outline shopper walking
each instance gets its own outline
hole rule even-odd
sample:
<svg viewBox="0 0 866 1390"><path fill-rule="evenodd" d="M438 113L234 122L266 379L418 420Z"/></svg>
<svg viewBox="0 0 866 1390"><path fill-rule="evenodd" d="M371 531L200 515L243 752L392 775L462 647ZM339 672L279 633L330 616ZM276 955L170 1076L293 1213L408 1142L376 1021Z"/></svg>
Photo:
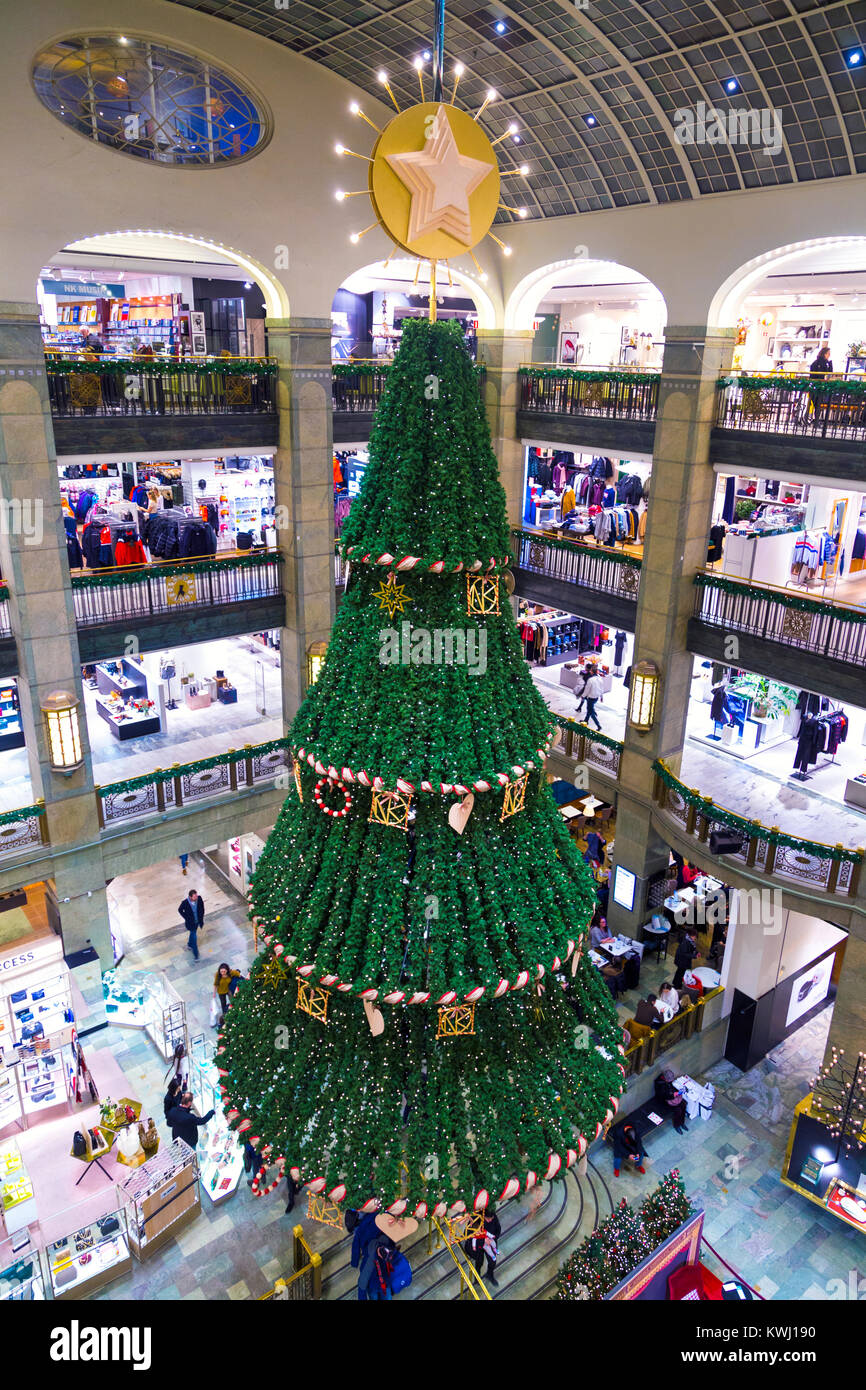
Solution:
<svg viewBox="0 0 866 1390"><path fill-rule="evenodd" d="M191 1092L184 1092L179 1104L168 1112L167 1121L171 1128L172 1140L181 1139L188 1144L191 1148L195 1149L198 1141L198 1130L209 1122L213 1117L216 1111L212 1108L203 1118L196 1115L192 1112L193 1098Z"/></svg>
<svg viewBox="0 0 866 1390"><path fill-rule="evenodd" d="M188 934L187 948L191 950L197 962L199 958L197 935L202 926L204 918L204 902L196 890L192 888L177 910L184 921Z"/></svg>
<svg viewBox="0 0 866 1390"><path fill-rule="evenodd" d="M672 983L674 989L678 991L683 986L683 978L686 971L691 968L694 960L699 957L696 934L694 930L689 930L685 934L677 948L674 958L674 962L676 969Z"/></svg>
<svg viewBox="0 0 866 1390"><path fill-rule="evenodd" d="M236 987L234 983L241 978L241 971L233 970L227 963L223 962L219 966L214 979L214 987L223 1016L225 1015L231 995Z"/></svg>
<svg viewBox="0 0 866 1390"><path fill-rule="evenodd" d="M603 694L603 681L596 668L592 667L590 673L583 690L583 694L586 704L585 722L588 726L591 720L600 731L601 726L596 713L596 706Z"/></svg>
<svg viewBox="0 0 866 1390"><path fill-rule="evenodd" d="M501 1224L495 1210L485 1211L484 1222L484 1234L469 1238L466 1242L467 1251L480 1276L486 1257L487 1267L487 1281L495 1287L498 1287L495 1272L498 1256L498 1241L501 1236Z"/></svg>
<svg viewBox="0 0 866 1390"><path fill-rule="evenodd" d="M188 872L188 866L189 854L181 854L179 857L183 875L186 876Z"/></svg>

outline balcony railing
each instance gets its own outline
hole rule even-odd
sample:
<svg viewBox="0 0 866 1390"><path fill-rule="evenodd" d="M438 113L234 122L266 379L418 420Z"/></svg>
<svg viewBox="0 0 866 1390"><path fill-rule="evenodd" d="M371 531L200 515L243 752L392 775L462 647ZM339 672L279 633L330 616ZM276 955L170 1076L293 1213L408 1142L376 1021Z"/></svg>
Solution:
<svg viewBox="0 0 866 1390"><path fill-rule="evenodd" d="M634 1038L623 1057L626 1077L640 1074L646 1066L650 1066L663 1054L680 1042L703 1030L705 1004L725 992L720 986L701 995L695 1004L688 1003L674 1018L655 1029L651 1029L646 1037Z"/></svg>
<svg viewBox="0 0 866 1390"><path fill-rule="evenodd" d="M94 359L47 355L46 366L51 413L55 418L76 417L197 416L251 414L273 414L276 409L276 359L222 359L207 361L104 358Z"/></svg>
<svg viewBox="0 0 866 1390"><path fill-rule="evenodd" d="M718 382L716 427L813 438L841 440L866 440L866 379L835 377L822 379L805 376L764 376L739 374L721 378Z"/></svg>
<svg viewBox="0 0 866 1390"><path fill-rule="evenodd" d="M557 717L558 735L552 747L552 752L558 752L580 764L587 764L613 779L618 779L620 761L624 743L592 729L587 725L567 718Z"/></svg>
<svg viewBox="0 0 866 1390"><path fill-rule="evenodd" d="M706 846L712 831L726 832L739 840L740 847L731 853L724 851L724 857L758 873L789 882L812 892L822 891L830 895L853 897L858 894L860 873L866 851L862 848L848 849L841 845L834 846L785 834L776 827L768 827L718 806L710 799L679 781L661 759L652 764L655 775L654 798L664 815L682 826L686 834Z"/></svg>
<svg viewBox="0 0 866 1390"><path fill-rule="evenodd" d="M332 391L333 407L335 411L349 413L370 413L375 411L384 392L393 363L376 360L358 360L354 361L334 363L332 367ZM485 368L480 365L475 368L480 387L484 377Z"/></svg>
<svg viewBox="0 0 866 1390"><path fill-rule="evenodd" d="M748 583L710 572L696 574L695 618L710 626L728 631L737 631L844 662L860 665L866 664L866 609L859 609L769 586Z"/></svg>
<svg viewBox="0 0 866 1390"><path fill-rule="evenodd" d="M34 805L0 813L0 860L30 847L47 843L47 832L44 801L41 800Z"/></svg>
<svg viewBox="0 0 866 1390"><path fill-rule="evenodd" d="M148 565L89 572L75 572L72 577L73 601L77 626L92 627L137 618L165 615L179 616L184 611L205 609L275 596L281 593L280 552L271 550L184 561L154 562Z"/></svg>
<svg viewBox="0 0 866 1390"><path fill-rule="evenodd" d="M641 560L624 552L585 542L567 540L534 531L514 530L516 565L522 569L597 591L613 594L636 602L640 583Z"/></svg>
<svg viewBox="0 0 866 1390"><path fill-rule="evenodd" d="M176 764L167 769L159 768L150 773L95 788L100 828L111 828L185 807L196 806L220 797L229 796L274 782L289 766L288 739L280 739L258 745L251 745L184 765Z"/></svg>
<svg viewBox="0 0 866 1390"><path fill-rule="evenodd" d="M520 368L521 399L519 408L524 411L636 421L654 421L657 413L660 372L631 370L627 368L604 370L577 369L529 364Z"/></svg>
<svg viewBox="0 0 866 1390"><path fill-rule="evenodd" d="M10 637L12 632L9 610L9 593L8 586L4 583L0 581L0 637Z"/></svg>

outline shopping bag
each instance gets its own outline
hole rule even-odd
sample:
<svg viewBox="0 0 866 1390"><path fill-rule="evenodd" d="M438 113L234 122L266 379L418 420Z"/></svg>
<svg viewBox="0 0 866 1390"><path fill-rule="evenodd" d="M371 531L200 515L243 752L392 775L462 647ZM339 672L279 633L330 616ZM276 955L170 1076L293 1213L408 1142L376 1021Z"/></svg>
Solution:
<svg viewBox="0 0 866 1390"><path fill-rule="evenodd" d="M221 1013L220 1005L215 995L211 998L210 1009L210 1021L211 1025L216 1025L219 1021Z"/></svg>

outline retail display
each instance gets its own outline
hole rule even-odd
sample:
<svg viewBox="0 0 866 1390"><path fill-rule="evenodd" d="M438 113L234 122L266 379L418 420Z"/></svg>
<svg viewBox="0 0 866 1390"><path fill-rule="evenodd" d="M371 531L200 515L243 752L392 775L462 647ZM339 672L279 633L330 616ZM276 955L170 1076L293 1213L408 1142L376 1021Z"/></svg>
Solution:
<svg viewBox="0 0 866 1390"><path fill-rule="evenodd" d="M13 679L0 683L0 751L26 746L21 718L17 682Z"/></svg>
<svg viewBox="0 0 866 1390"><path fill-rule="evenodd" d="M522 599L519 606L518 627L526 659L542 666L568 661L578 655L599 652L604 643L610 639L607 628L559 610L546 609Z"/></svg>
<svg viewBox="0 0 866 1390"><path fill-rule="evenodd" d="M128 972L119 977L114 969L103 972L103 985L106 1013L111 1022L129 1027L144 1028L167 1062L171 1059L179 1042L185 1044L187 1035L185 1003L162 972Z"/></svg>
<svg viewBox="0 0 866 1390"><path fill-rule="evenodd" d="M95 668L97 688L100 693L96 700L97 713L108 725L114 737L121 741L161 731L162 726L159 714L153 701L149 698L147 678L138 660L124 658L119 661L99 662Z"/></svg>
<svg viewBox="0 0 866 1390"><path fill-rule="evenodd" d="M25 1166L18 1144L12 1139L0 1145L0 1203L6 1233L10 1235L23 1230L37 1220L38 1215L32 1180Z"/></svg>
<svg viewBox="0 0 866 1390"><path fill-rule="evenodd" d="M43 1275L41 1263L36 1252L30 1252L0 1272L0 1301L39 1301L45 1298Z"/></svg>
<svg viewBox="0 0 866 1390"><path fill-rule="evenodd" d="M79 1299L87 1296L120 1275L132 1269L132 1261L127 1234L125 1209L121 1207L107 1212L92 1223L54 1241L46 1247L45 1254L54 1299Z"/></svg>
<svg viewBox="0 0 866 1390"><path fill-rule="evenodd" d="M167 1240L172 1238L197 1215L201 1208L199 1189L199 1167L196 1153L182 1140L178 1139L160 1149L159 1153L150 1158L119 1186L119 1190L126 1218L129 1245L138 1259L144 1260L156 1252Z"/></svg>

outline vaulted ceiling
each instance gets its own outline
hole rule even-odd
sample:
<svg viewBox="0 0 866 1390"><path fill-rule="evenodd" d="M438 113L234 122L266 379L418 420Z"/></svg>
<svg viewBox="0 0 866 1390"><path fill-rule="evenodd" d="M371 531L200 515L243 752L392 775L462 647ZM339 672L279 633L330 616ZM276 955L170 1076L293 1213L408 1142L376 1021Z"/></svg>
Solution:
<svg viewBox="0 0 866 1390"><path fill-rule="evenodd" d="M507 140L499 147L503 164L529 162L533 175L520 185L519 201L536 217L655 203L866 172L866 57L851 62L852 51L866 50L865 0L645 0L492 0L447 0L446 77L457 59L467 65L458 94L470 109L480 105L489 86L500 95L488 113L497 133L512 119L520 124L520 144ZM289 0L287 8L277 8L273 0L170 0L253 31L323 65L381 99L384 94L375 74L384 66L401 106L418 100L418 80L411 61L431 45L434 0ZM752 144L680 144L674 137L675 111L702 103L724 112L746 108L779 112L783 144L776 155ZM733 78L739 90L725 90Z"/></svg>

